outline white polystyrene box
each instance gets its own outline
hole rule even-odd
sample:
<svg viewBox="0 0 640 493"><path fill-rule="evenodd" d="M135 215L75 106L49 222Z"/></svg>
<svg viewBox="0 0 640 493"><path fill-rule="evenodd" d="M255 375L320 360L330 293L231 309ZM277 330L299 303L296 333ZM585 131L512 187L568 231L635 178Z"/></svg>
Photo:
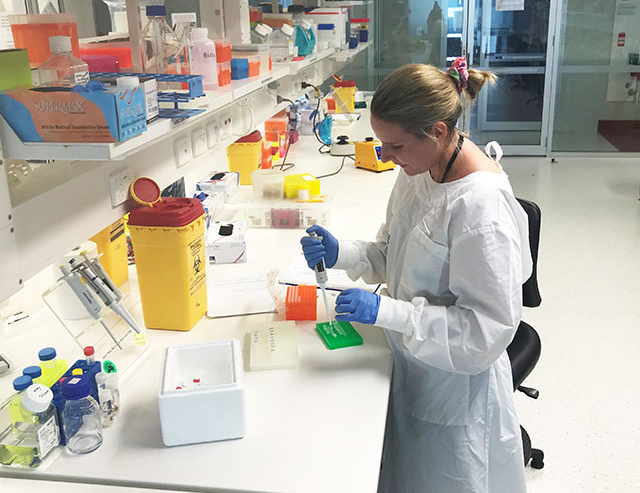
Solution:
<svg viewBox="0 0 640 493"><path fill-rule="evenodd" d="M167 348L165 355L164 369L159 397L159 408L163 442L168 446L241 438L245 435L243 365L239 341L234 339L187 345L171 346ZM193 383L195 379L200 379L199 384Z"/></svg>

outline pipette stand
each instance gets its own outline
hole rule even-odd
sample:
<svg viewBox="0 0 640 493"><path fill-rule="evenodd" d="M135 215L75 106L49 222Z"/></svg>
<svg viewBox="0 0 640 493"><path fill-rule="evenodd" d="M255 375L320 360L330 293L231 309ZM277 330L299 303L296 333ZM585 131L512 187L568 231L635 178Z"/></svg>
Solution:
<svg viewBox="0 0 640 493"><path fill-rule="evenodd" d="M316 331L326 346L330 350L354 346L362 345L363 341L362 337L351 324L350 322L336 321L331 322L316 323Z"/></svg>
<svg viewBox="0 0 640 493"><path fill-rule="evenodd" d="M109 308L103 306L100 315L100 319L94 319L85 311L83 306L64 282L58 280L56 284L43 293L42 297L45 303L64 327L81 349L87 346L93 346L95 350L95 358L100 361L111 360L116 364L119 373L122 377L126 371L138 358L144 354L149 345L148 340L144 346L138 345L134 339L136 332L118 315ZM140 323L142 318L140 301L129 292L137 290L136 282L130 278L120 289L123 295L122 301L129 312L137 320L142 334L146 332L144 324ZM101 322L104 323L121 347L118 347ZM76 305L70 308L70 304Z"/></svg>

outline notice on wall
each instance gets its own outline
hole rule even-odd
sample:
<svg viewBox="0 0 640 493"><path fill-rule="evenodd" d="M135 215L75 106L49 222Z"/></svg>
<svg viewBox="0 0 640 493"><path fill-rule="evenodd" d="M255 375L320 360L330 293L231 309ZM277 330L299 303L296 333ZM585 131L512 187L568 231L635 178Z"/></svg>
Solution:
<svg viewBox="0 0 640 493"><path fill-rule="evenodd" d="M524 11L524 0L496 0L496 6L495 11Z"/></svg>
<svg viewBox="0 0 640 493"><path fill-rule="evenodd" d="M0 49L14 49L14 43L9 20L9 14L0 11Z"/></svg>
<svg viewBox="0 0 640 493"><path fill-rule="evenodd" d="M637 8L635 4L626 1L626 2L619 3L616 7L616 16L635 16L637 13Z"/></svg>

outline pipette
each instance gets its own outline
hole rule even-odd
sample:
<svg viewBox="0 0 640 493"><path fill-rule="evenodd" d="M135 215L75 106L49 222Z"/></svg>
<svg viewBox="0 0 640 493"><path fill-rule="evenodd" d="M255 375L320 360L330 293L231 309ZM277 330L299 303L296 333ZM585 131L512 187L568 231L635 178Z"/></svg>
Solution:
<svg viewBox="0 0 640 493"><path fill-rule="evenodd" d="M324 258L318 263L314 266L314 270L316 277L317 282L320 288L322 293L326 311L329 321L329 325L331 332L334 337L337 337L333 329L333 323L326 293L326 283L328 280L328 276L326 270L326 264ZM308 234L311 236L322 241L322 237L314 231Z"/></svg>
<svg viewBox="0 0 640 493"><path fill-rule="evenodd" d="M105 305L112 310L124 320L134 331L134 340L138 345L142 346L146 344L146 340L144 336L141 332L135 320L128 311L122 302L123 296L105 271L98 259L89 257L85 249L81 254L85 261L79 262L73 257L69 262L71 267L79 272L88 284Z"/></svg>
<svg viewBox="0 0 640 493"><path fill-rule="evenodd" d="M89 260L79 264L76 268L87 283L106 306L111 309L123 319L135 332L139 334L140 330L135 321L121 302L121 295L114 285L115 292L105 282L92 268ZM72 261L76 259L71 259L70 263L73 267Z"/></svg>
<svg viewBox="0 0 640 493"><path fill-rule="evenodd" d="M63 274L62 280L66 282L83 305L91 317L99 321L100 323L118 347L118 348L123 349L113 334L100 316L101 307L95 296L80 276L76 272L72 272L70 268L66 265L61 265L60 268Z"/></svg>

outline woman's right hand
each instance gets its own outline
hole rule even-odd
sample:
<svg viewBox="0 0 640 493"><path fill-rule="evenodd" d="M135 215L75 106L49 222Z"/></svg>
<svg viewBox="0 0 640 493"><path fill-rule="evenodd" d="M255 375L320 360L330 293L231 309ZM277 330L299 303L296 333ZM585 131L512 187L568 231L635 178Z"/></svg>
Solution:
<svg viewBox="0 0 640 493"><path fill-rule="evenodd" d="M300 241L304 255L309 267L312 269L324 258L327 269L335 265L338 255L338 240L327 230L317 225L308 228L305 232L310 233L314 232L322 238L309 236L303 237Z"/></svg>

